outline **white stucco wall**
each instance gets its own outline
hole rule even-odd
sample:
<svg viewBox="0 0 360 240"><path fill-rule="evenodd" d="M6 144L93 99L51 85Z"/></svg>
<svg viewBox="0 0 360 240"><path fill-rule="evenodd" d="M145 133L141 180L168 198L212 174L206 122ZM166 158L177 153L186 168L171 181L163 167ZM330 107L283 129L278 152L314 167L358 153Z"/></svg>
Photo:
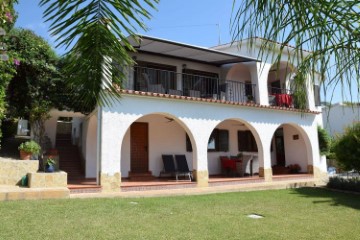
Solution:
<svg viewBox="0 0 360 240"><path fill-rule="evenodd" d="M85 160L86 158L85 165L85 177L88 178L95 178L97 175L97 126L98 122L96 113L94 114L88 119L87 124L86 137Z"/></svg>
<svg viewBox="0 0 360 240"><path fill-rule="evenodd" d="M295 69L298 65L298 60L293 57L294 48L289 47L285 47L282 54L280 59L277 58L279 49L275 49L274 51L263 54L259 53L262 40L256 38L253 48L249 48L247 39L241 42L237 42L233 44L226 44L213 47L213 49L233 54L237 54L254 58L259 58L259 56L263 56L263 57L256 67L254 66L250 68L251 78L253 84L256 84L256 97L257 103L265 105L269 105L268 98L267 87L268 83L268 79L270 79L270 82L274 80L280 79L281 82L288 90L289 86L289 82L287 82L291 77L289 73L290 69ZM312 110L316 110L313 89L313 82L311 76L308 76L307 81L308 86L307 93L308 97L307 102L307 107ZM278 59L282 65L286 64L291 58L291 68L289 64L289 71L283 70L276 76L274 72L268 72L271 68L276 66ZM317 83L320 77L317 73L314 80ZM303 51L303 56L305 57L310 53Z"/></svg>
<svg viewBox="0 0 360 240"><path fill-rule="evenodd" d="M129 158L128 152L129 147L125 142L129 139L128 134L128 130L132 122L139 120L141 117L150 114L161 114L172 117L182 126L178 128L171 128L172 132L164 131L161 122L150 124L150 141L158 142L170 135L174 139L180 139L170 143L165 142L163 143L170 151L175 153L183 148L179 153L184 153L185 143L183 137L177 138L178 133L183 136L185 128L194 143L192 155L187 155L188 161L192 161L192 168L198 170L209 170L209 172L215 171L216 164L212 165L213 161L211 158L216 156L209 156L210 164L208 164L207 142L212 131L217 125L227 119L231 119L245 122L247 127L252 131L257 142L259 151L258 156L258 162L260 167L271 168L271 161L270 144L275 130L281 125L287 123L293 123L298 125L308 136L307 149L307 159L311 159L314 166L321 166L318 152L316 114L306 114L303 116L299 113L288 111L283 111L271 109L255 108L225 104L178 100L164 98L140 96L123 94L121 101L112 105L112 108L104 107L102 111L103 118L101 155L102 163L101 167L102 171L109 174L113 174L120 171L120 163L123 156ZM164 152L165 147L158 147L150 142L150 156L154 163L150 165L155 174L163 167L158 165L160 153ZM121 165L121 172L126 175L127 170L126 158ZM232 147L230 151L237 153L236 147ZM288 154L294 154L293 150ZM233 139L235 136L229 136ZM147 120L151 121L151 117ZM176 143L176 147L172 146Z"/></svg>
<svg viewBox="0 0 360 240"><path fill-rule="evenodd" d="M242 82L251 82L251 77L250 72L247 65L243 63L237 63L239 64L234 64L230 66L226 76L226 80L234 80Z"/></svg>
<svg viewBox="0 0 360 240"><path fill-rule="evenodd" d="M185 154L188 162L189 168L192 168L192 153L186 152L186 138L185 140L186 133L184 129L175 121L170 122L162 115L148 115L138 119L137 122L147 122L149 129L149 169L154 176L158 176L163 167L161 155L164 154L169 154L173 155L178 154ZM121 172L123 177L127 177L130 170L130 128L126 132L122 145L121 160L122 158L121 167Z"/></svg>
<svg viewBox="0 0 360 240"><path fill-rule="evenodd" d="M358 106L346 106L342 103L338 103L338 104L333 105L330 109L326 107L323 108L323 125L330 135L333 136L344 133L344 129L350 125L356 122L360 122L360 107Z"/></svg>
<svg viewBox="0 0 360 240"><path fill-rule="evenodd" d="M285 159L286 166L290 165L291 164L298 164L301 168L301 172L306 172L307 170L307 164L311 164L311 160L307 159L307 151L304 139L304 136L300 134L298 130L290 125L284 125L283 128L284 137ZM293 139L294 135L298 135L299 139Z"/></svg>
<svg viewBox="0 0 360 240"><path fill-rule="evenodd" d="M229 131L229 151L225 152L219 151L221 152L208 152L208 170L210 175L216 175L221 174L221 169L220 156L237 156L239 152L238 147L238 131L242 131L249 130L245 125L244 121L234 120L226 120L219 123L215 128ZM246 161L250 155L254 155L253 162L253 173L258 172L259 165L257 156L257 152L242 152ZM244 161L243 169L248 173L250 173L250 167L249 163Z"/></svg>
<svg viewBox="0 0 360 240"><path fill-rule="evenodd" d="M81 147L80 145L82 157L84 159L86 159L86 149L87 145L86 143L88 131L89 127L88 129L89 123L89 118L87 118L83 121L82 126L82 130L81 143Z"/></svg>

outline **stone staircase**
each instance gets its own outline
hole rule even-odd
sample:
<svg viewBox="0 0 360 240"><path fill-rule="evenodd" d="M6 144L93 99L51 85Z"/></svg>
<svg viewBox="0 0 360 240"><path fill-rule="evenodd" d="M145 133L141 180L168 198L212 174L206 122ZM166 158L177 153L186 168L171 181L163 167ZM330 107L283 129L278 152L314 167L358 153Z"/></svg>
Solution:
<svg viewBox="0 0 360 240"><path fill-rule="evenodd" d="M81 160L79 152L77 146L72 145L71 140L71 135L69 134L60 134L56 136L56 149L58 150L60 162L59 164L60 166L60 170L67 172L68 176L68 181L80 179L84 179L84 175L81 164Z"/></svg>

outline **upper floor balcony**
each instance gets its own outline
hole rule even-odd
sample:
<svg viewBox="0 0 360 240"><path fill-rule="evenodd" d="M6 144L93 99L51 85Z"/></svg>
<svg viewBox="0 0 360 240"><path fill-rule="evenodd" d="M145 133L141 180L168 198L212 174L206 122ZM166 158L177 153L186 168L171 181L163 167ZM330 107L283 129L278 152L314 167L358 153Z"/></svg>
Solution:
<svg viewBox="0 0 360 240"><path fill-rule="evenodd" d="M241 82L233 80L223 80L210 73L203 73L202 75L194 73L179 73L174 71L170 71L144 67L136 66L132 68L133 70L133 90L140 91L166 94L192 97L237 102L256 102L255 89L256 85L254 84Z"/></svg>
<svg viewBox="0 0 360 240"><path fill-rule="evenodd" d="M172 95L185 96L202 99L209 99L239 103L250 103L291 108L298 108L297 100L291 86L291 82L296 73L296 68L286 62L274 63L273 64L237 54L178 43L166 40L142 36L140 43L133 41L132 45L138 52L131 55L138 64L128 69L128 81L124 85L127 90L167 94ZM320 102L317 87L314 91L306 89L308 109L315 109L316 102Z"/></svg>

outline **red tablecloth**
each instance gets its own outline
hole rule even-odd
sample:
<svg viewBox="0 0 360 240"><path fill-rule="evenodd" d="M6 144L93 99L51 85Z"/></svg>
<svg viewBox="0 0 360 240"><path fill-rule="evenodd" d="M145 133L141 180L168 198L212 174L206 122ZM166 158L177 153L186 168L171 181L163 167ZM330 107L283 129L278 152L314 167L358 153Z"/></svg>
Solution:
<svg viewBox="0 0 360 240"><path fill-rule="evenodd" d="M236 161L233 160L229 158L223 157L221 157L221 164L223 169L229 170L236 171Z"/></svg>
<svg viewBox="0 0 360 240"><path fill-rule="evenodd" d="M276 104L279 106L291 107L292 105L292 96L288 94L275 94Z"/></svg>

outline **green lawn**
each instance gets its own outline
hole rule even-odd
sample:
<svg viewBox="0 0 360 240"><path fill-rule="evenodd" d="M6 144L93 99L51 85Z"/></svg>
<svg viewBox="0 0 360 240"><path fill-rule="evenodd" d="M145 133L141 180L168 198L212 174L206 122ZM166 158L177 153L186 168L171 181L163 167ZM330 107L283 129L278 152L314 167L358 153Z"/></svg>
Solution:
<svg viewBox="0 0 360 240"><path fill-rule="evenodd" d="M341 193L314 188L231 193L211 195L157 198L119 199L83 199L34 201L0 202L0 239L328 239L360 239L360 195ZM266 216L262 219L251 219L246 216L252 213L256 213Z"/></svg>

